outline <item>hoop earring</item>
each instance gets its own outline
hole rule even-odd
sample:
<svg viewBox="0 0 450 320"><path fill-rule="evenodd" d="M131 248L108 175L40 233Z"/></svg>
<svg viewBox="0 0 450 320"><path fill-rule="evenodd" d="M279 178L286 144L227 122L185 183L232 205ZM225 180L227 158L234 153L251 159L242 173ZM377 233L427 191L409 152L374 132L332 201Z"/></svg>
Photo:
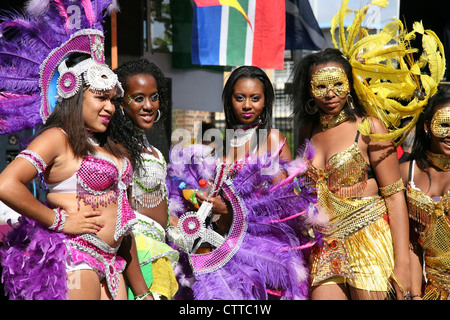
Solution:
<svg viewBox="0 0 450 320"><path fill-rule="evenodd" d="M350 93L349 93L346 98L347 103L350 108L350 109L354 110L353 98Z"/></svg>
<svg viewBox="0 0 450 320"><path fill-rule="evenodd" d="M159 121L161 116L161 113L159 109L157 111L158 114L156 120L153 122L155 123Z"/></svg>
<svg viewBox="0 0 450 320"><path fill-rule="evenodd" d="M315 114L318 110L317 104L316 106L314 99L311 99L307 101L305 106L305 110L307 114L311 115ZM311 102L313 102L314 104L312 107Z"/></svg>

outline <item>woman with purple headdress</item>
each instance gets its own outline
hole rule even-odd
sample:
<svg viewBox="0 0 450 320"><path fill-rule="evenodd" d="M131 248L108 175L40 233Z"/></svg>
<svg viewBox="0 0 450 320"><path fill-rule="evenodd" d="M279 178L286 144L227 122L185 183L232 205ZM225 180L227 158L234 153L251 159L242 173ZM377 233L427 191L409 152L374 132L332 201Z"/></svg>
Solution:
<svg viewBox="0 0 450 320"><path fill-rule="evenodd" d="M1 108L7 116L2 128L10 132L37 125L35 115L40 115L44 124L32 141L0 175L0 199L23 216L5 238L5 244L1 252L2 276L9 299L126 299L126 290L123 272L127 274L127 280L140 297L150 297L141 273L128 273L129 265L137 264L137 255L131 230L136 218L125 194L133 172L125 151L109 138L108 125L115 111L114 100L124 94L116 76L104 62L103 32L95 28L103 18L102 12L110 3L97 1L96 13L90 1L81 1L85 14L80 24L87 27L80 30L67 29L67 8L73 1L38 2L33 1L28 4L29 16L26 20L19 17L4 22L0 26L3 35L1 39L2 77L1 91L8 98ZM48 188L47 206L37 200L26 186L37 174ZM23 97L31 104L24 115L20 101ZM23 112L19 115L9 114L8 104ZM21 79L12 84L13 79ZM43 10L36 13L38 7Z"/></svg>
<svg viewBox="0 0 450 320"><path fill-rule="evenodd" d="M302 180L294 178L305 168L302 159L294 161L281 133L271 127L272 107L274 99L273 87L265 72L258 67L244 66L233 71L226 82L222 95L227 125L226 154L222 156L211 155L211 147L202 145L176 146L172 149L168 172L169 210L180 217L177 227L169 227L169 236L185 255L181 255L180 260L186 257L189 262L189 267L180 263L177 269L182 293L184 288L189 285L195 299L267 299L274 296L284 299L307 299L307 272L302 249L308 247L315 239L310 227L318 221L309 189L305 187ZM211 188L207 194L196 193L200 207L197 212L191 210L184 199L179 188L180 182L199 188L199 182L202 178L208 180ZM210 250L195 251L203 244L209 245Z"/></svg>

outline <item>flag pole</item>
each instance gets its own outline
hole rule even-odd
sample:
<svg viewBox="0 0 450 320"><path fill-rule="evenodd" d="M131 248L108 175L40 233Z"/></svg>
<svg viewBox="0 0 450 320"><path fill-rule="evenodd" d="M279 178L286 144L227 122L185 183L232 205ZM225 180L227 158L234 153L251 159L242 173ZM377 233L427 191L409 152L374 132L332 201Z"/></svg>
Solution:
<svg viewBox="0 0 450 320"><path fill-rule="evenodd" d="M117 12L114 10L111 14L111 67L114 71L118 66L118 57L117 36Z"/></svg>

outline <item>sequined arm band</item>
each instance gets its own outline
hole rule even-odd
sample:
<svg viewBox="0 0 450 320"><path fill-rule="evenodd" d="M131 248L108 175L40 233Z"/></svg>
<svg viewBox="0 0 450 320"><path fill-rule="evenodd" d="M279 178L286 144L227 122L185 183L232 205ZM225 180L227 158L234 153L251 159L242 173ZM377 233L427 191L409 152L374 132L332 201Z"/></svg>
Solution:
<svg viewBox="0 0 450 320"><path fill-rule="evenodd" d="M56 213L55 218L53 223L48 229L58 232L62 232L63 229L65 225L67 215L65 211L60 208L56 208L52 210Z"/></svg>
<svg viewBox="0 0 450 320"><path fill-rule="evenodd" d="M404 183L402 178L400 178L400 179L393 183L387 186L381 187L379 188L380 192L381 195L385 198L405 189Z"/></svg>
<svg viewBox="0 0 450 320"><path fill-rule="evenodd" d="M36 152L29 150L23 150L18 154L16 158L23 158L29 161L36 169L38 173L39 174L45 171L47 167L46 163L44 161Z"/></svg>

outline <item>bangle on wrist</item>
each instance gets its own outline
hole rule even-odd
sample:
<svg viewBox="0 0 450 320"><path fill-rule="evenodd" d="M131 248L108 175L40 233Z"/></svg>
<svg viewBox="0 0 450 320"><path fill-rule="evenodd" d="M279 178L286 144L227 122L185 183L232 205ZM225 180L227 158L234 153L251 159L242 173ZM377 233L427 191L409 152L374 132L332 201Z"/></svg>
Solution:
<svg viewBox="0 0 450 320"><path fill-rule="evenodd" d="M56 208L52 210L56 213L53 223L48 229L58 232L62 232L63 229L65 225L67 213L62 209L60 208Z"/></svg>
<svg viewBox="0 0 450 320"><path fill-rule="evenodd" d="M135 296L135 300L145 300L143 299L149 295L152 295L153 299L156 300L160 300L160 299L159 295L151 291L150 291L146 292L146 293Z"/></svg>

